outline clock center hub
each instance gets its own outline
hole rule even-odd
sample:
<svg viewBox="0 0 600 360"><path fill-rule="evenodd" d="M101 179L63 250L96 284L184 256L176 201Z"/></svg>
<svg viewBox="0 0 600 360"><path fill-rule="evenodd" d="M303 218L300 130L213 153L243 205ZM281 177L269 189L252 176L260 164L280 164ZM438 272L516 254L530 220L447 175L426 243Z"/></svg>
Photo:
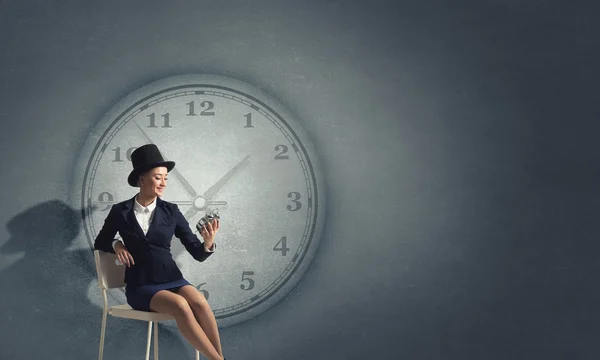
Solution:
<svg viewBox="0 0 600 360"><path fill-rule="evenodd" d="M201 196L199 196L195 198L193 202L194 206L199 210L201 210L206 206L206 202L204 198Z"/></svg>

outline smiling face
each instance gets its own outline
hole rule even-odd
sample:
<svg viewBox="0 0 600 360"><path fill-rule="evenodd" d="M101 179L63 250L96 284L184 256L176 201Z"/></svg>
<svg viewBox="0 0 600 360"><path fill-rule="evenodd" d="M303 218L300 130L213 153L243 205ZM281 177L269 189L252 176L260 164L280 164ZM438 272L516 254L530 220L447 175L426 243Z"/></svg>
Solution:
<svg viewBox="0 0 600 360"><path fill-rule="evenodd" d="M168 173L166 167L156 167L146 172L139 177L138 183L140 187L140 191L144 196L151 197L157 196L159 197L163 195L163 192L166 187L168 179Z"/></svg>

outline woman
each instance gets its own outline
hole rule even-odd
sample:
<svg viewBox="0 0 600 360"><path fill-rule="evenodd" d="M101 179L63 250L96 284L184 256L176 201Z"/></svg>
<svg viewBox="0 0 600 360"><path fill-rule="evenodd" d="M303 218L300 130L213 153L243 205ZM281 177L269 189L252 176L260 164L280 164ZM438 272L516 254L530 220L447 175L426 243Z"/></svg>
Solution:
<svg viewBox="0 0 600 360"><path fill-rule="evenodd" d="M140 188L139 193L129 200L113 205L95 241L95 249L115 253L120 261L127 266L125 273L127 303L134 309L145 311L152 311L169 314L174 317L180 331L188 342L211 360L224 360L216 320L204 296L182 276L170 252L170 243L173 235L177 236L190 254L198 261L202 262L212 254L216 247L214 237L220 226L218 218L204 226L201 231L204 242L203 244L191 230L188 223L176 205L160 199L166 186L168 173L176 164L172 161L165 161L155 145L149 144L137 148L131 155L133 169L128 178L129 185ZM118 231L120 236L115 239Z"/></svg>

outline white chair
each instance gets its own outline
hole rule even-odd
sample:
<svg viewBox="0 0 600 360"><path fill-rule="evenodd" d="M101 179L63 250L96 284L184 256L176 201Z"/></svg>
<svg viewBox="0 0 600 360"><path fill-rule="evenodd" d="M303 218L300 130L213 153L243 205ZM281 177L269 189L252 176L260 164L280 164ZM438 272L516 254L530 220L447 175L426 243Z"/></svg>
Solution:
<svg viewBox="0 0 600 360"><path fill-rule="evenodd" d="M145 360L149 360L152 329L152 325L154 322L154 360L158 360L158 321L171 320L174 318L167 314L134 310L128 304L108 307L107 294L107 289L119 288L127 286L124 281L125 266L119 262L115 254L98 250L94 250L94 254L99 286L102 292L103 299L104 303L99 352L99 360L103 360L103 351L107 314L118 317L144 321L148 321L148 330L146 352ZM195 360L200 360L199 351L195 350Z"/></svg>

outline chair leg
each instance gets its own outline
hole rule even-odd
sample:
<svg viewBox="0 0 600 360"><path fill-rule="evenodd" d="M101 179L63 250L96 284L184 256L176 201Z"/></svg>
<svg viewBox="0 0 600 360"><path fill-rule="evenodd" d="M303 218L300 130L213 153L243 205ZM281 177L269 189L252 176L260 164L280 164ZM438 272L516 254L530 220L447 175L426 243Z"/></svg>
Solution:
<svg viewBox="0 0 600 360"><path fill-rule="evenodd" d="M103 351L105 335L106 323L107 317L107 313L103 311L103 315L101 329L100 343L99 348L99 358L97 359L102 360L103 358Z"/></svg>
<svg viewBox="0 0 600 360"><path fill-rule="evenodd" d="M154 360L158 360L159 359L158 350L158 322L154 322Z"/></svg>
<svg viewBox="0 0 600 360"><path fill-rule="evenodd" d="M148 324L147 344L146 349L146 353L145 360L149 360L150 350L150 345L152 329L152 321L149 321Z"/></svg>

